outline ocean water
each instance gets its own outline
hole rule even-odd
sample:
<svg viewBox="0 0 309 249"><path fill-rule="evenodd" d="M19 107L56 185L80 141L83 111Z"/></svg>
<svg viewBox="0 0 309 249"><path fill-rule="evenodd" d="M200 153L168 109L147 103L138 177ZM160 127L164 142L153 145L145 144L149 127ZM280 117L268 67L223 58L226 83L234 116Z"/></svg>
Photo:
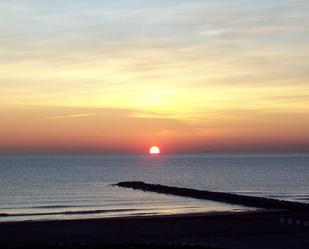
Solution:
<svg viewBox="0 0 309 249"><path fill-rule="evenodd" d="M266 197L303 202L309 202L309 155L303 154L276 155L220 154L202 154L198 155L161 155L157 156L143 155L0 155L0 221L36 220L57 219L70 219L148 215L172 214L223 211L243 211L249 208L210 201L199 200L131 190L110 186L121 181L140 181L206 190L219 191Z"/></svg>

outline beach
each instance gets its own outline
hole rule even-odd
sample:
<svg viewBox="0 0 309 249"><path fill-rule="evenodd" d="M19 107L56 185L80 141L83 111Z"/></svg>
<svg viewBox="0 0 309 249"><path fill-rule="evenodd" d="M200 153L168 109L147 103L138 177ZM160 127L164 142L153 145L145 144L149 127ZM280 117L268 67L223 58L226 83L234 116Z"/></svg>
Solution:
<svg viewBox="0 0 309 249"><path fill-rule="evenodd" d="M8 222L0 224L0 248L31 248L36 245L58 248L75 245L79 245L86 248L101 245L106 243L119 245L129 243L141 245L146 248L151 244L192 246L197 245L218 248L243 248L270 249L309 248L309 226L304 225L309 219L309 213L291 212L256 211L243 213L218 213L178 215L143 217L112 218L76 220Z"/></svg>

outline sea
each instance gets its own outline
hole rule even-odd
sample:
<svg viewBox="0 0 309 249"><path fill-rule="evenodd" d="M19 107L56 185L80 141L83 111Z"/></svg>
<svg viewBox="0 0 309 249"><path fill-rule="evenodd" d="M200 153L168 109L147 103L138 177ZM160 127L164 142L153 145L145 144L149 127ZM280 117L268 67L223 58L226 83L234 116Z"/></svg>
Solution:
<svg viewBox="0 0 309 249"><path fill-rule="evenodd" d="M0 222L12 221L102 218L113 217L143 216L216 212L241 212L253 209L245 207L210 201L132 190L113 186L113 184L123 181L138 181L204 190L227 192L253 196L261 196L271 198L309 203L309 154L210 154L152 155L17 155L0 155Z"/></svg>

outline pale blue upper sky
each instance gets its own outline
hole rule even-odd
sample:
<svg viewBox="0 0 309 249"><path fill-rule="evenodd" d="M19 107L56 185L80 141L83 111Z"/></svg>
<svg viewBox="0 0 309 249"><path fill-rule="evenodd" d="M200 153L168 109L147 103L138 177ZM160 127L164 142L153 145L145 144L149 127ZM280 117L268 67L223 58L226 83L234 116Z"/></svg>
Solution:
<svg viewBox="0 0 309 249"><path fill-rule="evenodd" d="M181 0L165 1L158 0L154 1L126 1L122 0L108 1L56 0L58 1L34 0L1 0L0 5L1 17L1 41L17 43L30 42L40 42L48 40L56 45L57 41L61 43L76 41L85 42L94 39L98 40L103 39L112 40L116 39L153 37L184 41L213 42L228 42L221 39L227 37L232 42L253 41L257 43L268 42L272 43L296 42L303 43L308 42L308 13L309 3L305 0L295 1L291 0L259 1L250 0L234 1L226 0L200 1L196 0L186 1Z"/></svg>

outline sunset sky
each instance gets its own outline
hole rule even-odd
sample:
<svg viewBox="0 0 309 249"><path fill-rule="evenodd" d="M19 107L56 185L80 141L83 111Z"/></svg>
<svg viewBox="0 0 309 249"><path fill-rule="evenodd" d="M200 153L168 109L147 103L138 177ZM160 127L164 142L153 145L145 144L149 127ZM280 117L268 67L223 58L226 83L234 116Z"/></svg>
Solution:
<svg viewBox="0 0 309 249"><path fill-rule="evenodd" d="M0 0L0 152L108 152L145 153L151 145L158 145L163 153L217 151L309 151L309 0L139 0Z"/></svg>

